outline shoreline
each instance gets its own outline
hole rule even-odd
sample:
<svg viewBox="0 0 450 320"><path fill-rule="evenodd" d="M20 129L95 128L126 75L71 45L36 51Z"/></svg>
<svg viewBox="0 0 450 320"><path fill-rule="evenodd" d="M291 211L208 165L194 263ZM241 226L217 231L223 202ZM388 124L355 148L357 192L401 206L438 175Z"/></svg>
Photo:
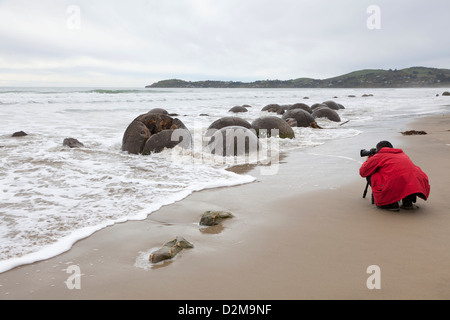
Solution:
<svg viewBox="0 0 450 320"><path fill-rule="evenodd" d="M359 167L357 155L348 156L365 143L366 136L350 138L348 147L342 151L346 158L336 168L336 157L319 155L325 148L288 155L282 162L276 175L258 176L256 182L232 187L209 189L194 193L179 202L163 207L144 220L121 223L101 230L75 244L69 251L50 259L18 267L0 275L0 299L266 299L450 299L450 261L448 251L450 219L446 215L450 207L445 201L449 171L450 128L448 115L421 117L406 125L408 129L423 130L429 134L421 136L395 136L394 146L400 145L416 164L420 166L430 178L431 192L429 201L418 201L419 211L394 213L378 210L371 204L369 194L367 199L360 199L366 181L356 175L349 177L342 176L340 181L328 181L326 171L317 177L317 186L303 186L296 172L312 172L316 164L305 167L305 162L296 162L296 157L309 157L330 170L340 170L344 173ZM194 248L182 252L173 260L152 266L144 264L139 259L146 252L176 237L181 235L194 244ZM205 229L196 224L205 210L230 210L235 217L216 227ZM370 290L366 287L367 269L371 265L381 266L381 290ZM80 290L69 290L65 282L70 275L66 270L70 265L79 265L82 274ZM243 168L253 175L259 167L254 168Z"/></svg>

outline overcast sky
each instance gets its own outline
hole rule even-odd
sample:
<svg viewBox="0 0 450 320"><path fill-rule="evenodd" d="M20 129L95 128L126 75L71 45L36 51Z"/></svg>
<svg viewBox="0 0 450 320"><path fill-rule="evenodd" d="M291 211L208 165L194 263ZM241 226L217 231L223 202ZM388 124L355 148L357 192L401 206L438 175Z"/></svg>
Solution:
<svg viewBox="0 0 450 320"><path fill-rule="evenodd" d="M399 69L414 66L450 68L450 34L449 30L450 0L444 0L212 0L0 0L0 86L114 86L141 87L163 79L251 81L265 79L290 79L304 77L323 79L362 69Z"/></svg>

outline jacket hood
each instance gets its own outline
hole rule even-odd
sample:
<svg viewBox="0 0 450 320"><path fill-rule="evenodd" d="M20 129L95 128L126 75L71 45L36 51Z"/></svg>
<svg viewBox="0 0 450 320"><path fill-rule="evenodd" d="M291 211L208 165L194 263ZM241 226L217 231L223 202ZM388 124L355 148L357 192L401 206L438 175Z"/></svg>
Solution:
<svg viewBox="0 0 450 320"><path fill-rule="evenodd" d="M377 152L380 153L388 153L392 154L397 153L402 153L403 151L402 149L392 148L385 147L383 148L379 151Z"/></svg>

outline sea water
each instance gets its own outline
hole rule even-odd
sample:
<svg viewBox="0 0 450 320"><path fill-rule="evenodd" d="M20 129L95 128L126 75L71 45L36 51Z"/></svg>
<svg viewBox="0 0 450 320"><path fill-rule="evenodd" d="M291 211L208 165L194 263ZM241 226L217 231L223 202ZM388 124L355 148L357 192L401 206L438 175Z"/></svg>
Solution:
<svg viewBox="0 0 450 320"><path fill-rule="evenodd" d="M143 219L161 207L183 199L193 192L209 188L233 186L253 182L256 178L247 174L237 174L225 169L235 164L245 163L249 159L232 157L230 161L221 161L204 150L202 134L213 121L226 116L238 116L251 122L260 116L277 116L260 110L273 102L282 105L302 102L311 105L332 99L346 107L338 111L342 121L338 123L318 118L317 123L325 129L294 128L296 139L266 139L266 146L285 152L292 153L332 142L338 142L360 134L380 122L448 112L448 98L435 95L442 93L440 89L183 89L77 88L0 88L0 273L16 266L48 258L70 249L74 242L115 223ZM129 154L121 150L122 137L127 126L138 116L154 108L163 108L177 116L194 135L194 148L190 150L169 150L147 156ZM63 146L63 140L70 137L77 139L84 144L84 148L72 149ZM251 106L246 113L231 114L228 110L234 106L245 104ZM17 138L10 137L16 131L25 131L28 136ZM373 94L367 98L362 94Z"/></svg>

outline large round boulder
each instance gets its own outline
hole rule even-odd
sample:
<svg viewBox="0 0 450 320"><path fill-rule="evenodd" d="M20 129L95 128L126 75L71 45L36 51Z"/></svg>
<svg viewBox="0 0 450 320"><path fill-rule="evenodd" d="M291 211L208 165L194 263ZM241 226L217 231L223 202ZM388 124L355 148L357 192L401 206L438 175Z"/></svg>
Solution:
<svg viewBox="0 0 450 320"><path fill-rule="evenodd" d="M293 130L289 124L284 120L278 117L274 116L269 116L263 117L257 119L252 122L252 127L255 131L258 137L270 137L276 133L276 136L283 139L286 138L292 139L295 138L295 134ZM278 131L272 131L276 129Z"/></svg>
<svg viewBox="0 0 450 320"><path fill-rule="evenodd" d="M341 109L337 103L333 101L326 101L322 103L326 105L331 109L333 110L337 110Z"/></svg>
<svg viewBox="0 0 450 320"><path fill-rule="evenodd" d="M163 114L153 113L150 112L139 116L130 123L125 132L122 141L122 150L134 154L142 154L147 141L150 137L164 130L168 130L183 129L188 130L181 120Z"/></svg>
<svg viewBox="0 0 450 320"><path fill-rule="evenodd" d="M301 109L307 111L308 113L312 113L312 111L310 107L306 104L302 103L297 103L292 105L287 109L290 110L297 109Z"/></svg>
<svg viewBox="0 0 450 320"><path fill-rule="evenodd" d="M269 104L262 108L261 111L264 111L276 113L282 115L280 114L284 114L285 110L283 107L277 104Z"/></svg>
<svg viewBox="0 0 450 320"><path fill-rule="evenodd" d="M292 118L296 120L297 122L297 127L309 127L311 123L315 122L315 121L312 115L306 111L302 109L294 109L286 111L281 118L286 121L287 119Z"/></svg>
<svg viewBox="0 0 450 320"><path fill-rule="evenodd" d="M258 151L260 147L260 143L254 129L250 129L238 126L229 126L216 131L211 137L207 147L210 153L222 156L244 156Z"/></svg>
<svg viewBox="0 0 450 320"><path fill-rule="evenodd" d="M336 111L331 109L327 107L321 107L317 108L313 111L312 116L315 118L326 118L332 121L337 122L341 122L340 116L339 115Z"/></svg>
<svg viewBox="0 0 450 320"><path fill-rule="evenodd" d="M312 105L311 104L311 108L310 106L312 113L316 108L323 107L329 107L325 104L321 103L316 103Z"/></svg>
<svg viewBox="0 0 450 320"><path fill-rule="evenodd" d="M249 129L251 128L251 124L246 120L239 117L223 117L215 121L208 127L208 131L211 129L219 130L219 129L230 126L241 126Z"/></svg>

